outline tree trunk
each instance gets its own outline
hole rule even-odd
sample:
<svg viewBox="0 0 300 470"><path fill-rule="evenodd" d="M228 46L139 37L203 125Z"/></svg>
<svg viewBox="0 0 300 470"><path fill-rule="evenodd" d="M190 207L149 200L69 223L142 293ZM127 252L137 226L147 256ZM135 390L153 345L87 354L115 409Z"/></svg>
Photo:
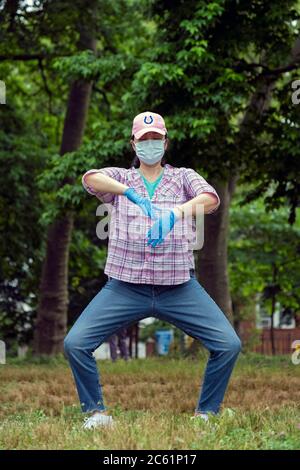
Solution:
<svg viewBox="0 0 300 470"><path fill-rule="evenodd" d="M73 218L72 214L67 214L66 216L54 222L50 227L48 231L47 242L47 250L46 257L43 264L40 286L40 294L37 320L35 328L34 345L34 353L51 355L62 351L63 338L66 333L68 297L68 268L69 246L73 225Z"/></svg>
<svg viewBox="0 0 300 470"><path fill-rule="evenodd" d="M229 294L229 284L227 264L228 257L227 250L228 222L230 198L228 190L228 184L211 180L211 183L218 193L222 204L222 210L218 210L215 214L210 216L205 215L204 219L204 243L203 248L199 251L197 259L199 277L199 281L229 319L232 320L232 309L231 298Z"/></svg>
<svg viewBox="0 0 300 470"><path fill-rule="evenodd" d="M72 212L68 212L51 224L47 233L46 254L42 269L42 273L39 291L39 301L37 319L34 337L34 354L41 354L52 355L63 351L63 340L66 333L67 323L68 295L68 272L69 246L72 232L74 216ZM80 147L85 126L89 106L92 83L80 79L73 82L70 92L65 120L60 155L73 151ZM90 49L95 51L95 40L87 35L87 30L81 31L79 49Z"/></svg>

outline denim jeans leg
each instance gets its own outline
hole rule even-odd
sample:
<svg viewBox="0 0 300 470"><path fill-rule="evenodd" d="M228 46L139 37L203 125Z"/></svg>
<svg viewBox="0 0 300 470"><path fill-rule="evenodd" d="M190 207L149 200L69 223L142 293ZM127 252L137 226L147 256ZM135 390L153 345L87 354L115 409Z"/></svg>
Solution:
<svg viewBox="0 0 300 470"><path fill-rule="evenodd" d="M168 289L161 288L156 290L155 305L155 316L171 323L203 343L210 353L206 368L197 406L194 411L218 413L235 363L241 348L241 342L230 322L219 307L200 284L195 277L191 277L188 281Z"/></svg>
<svg viewBox="0 0 300 470"><path fill-rule="evenodd" d="M64 349L72 370L81 406L83 412L88 412L96 410L102 411L107 409L103 403L102 388L99 379L97 365L93 354L94 350L108 338L123 328L152 314L152 299L149 286L141 286L121 281L111 278L87 306L71 328L64 341Z"/></svg>

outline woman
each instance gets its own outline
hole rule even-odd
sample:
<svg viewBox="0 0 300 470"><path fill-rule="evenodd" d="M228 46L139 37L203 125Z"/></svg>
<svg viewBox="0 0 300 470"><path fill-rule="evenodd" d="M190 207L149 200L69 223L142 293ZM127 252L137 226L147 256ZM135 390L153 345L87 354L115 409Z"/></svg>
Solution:
<svg viewBox="0 0 300 470"><path fill-rule="evenodd" d="M163 164L164 154L168 146L167 131L164 120L160 115L147 111L136 116L133 121L131 144L140 164L139 168L106 167L87 171L82 178L83 188L109 206L110 216L108 255L104 271L108 277L106 284L86 307L65 338L64 346L74 377L83 413L91 414L85 421L84 428L113 424L113 420L103 402L102 390L93 351L110 336L125 327L151 316L171 323L203 343L210 353L200 394L193 418L198 417L207 421L209 413L218 414L236 360L241 348L241 343L229 321L217 305L195 278L193 253L189 244L186 220L194 221L200 204L205 215L215 212L220 204L219 196L213 187L193 169Z"/></svg>

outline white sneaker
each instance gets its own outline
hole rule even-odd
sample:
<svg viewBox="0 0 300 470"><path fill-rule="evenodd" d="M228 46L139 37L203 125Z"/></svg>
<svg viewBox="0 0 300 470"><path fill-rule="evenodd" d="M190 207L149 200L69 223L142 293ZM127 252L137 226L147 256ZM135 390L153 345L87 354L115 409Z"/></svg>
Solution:
<svg viewBox="0 0 300 470"><path fill-rule="evenodd" d="M99 412L94 414L90 417L84 419L84 423L82 427L85 429L92 429L99 426L112 426L114 423L112 416L104 414Z"/></svg>

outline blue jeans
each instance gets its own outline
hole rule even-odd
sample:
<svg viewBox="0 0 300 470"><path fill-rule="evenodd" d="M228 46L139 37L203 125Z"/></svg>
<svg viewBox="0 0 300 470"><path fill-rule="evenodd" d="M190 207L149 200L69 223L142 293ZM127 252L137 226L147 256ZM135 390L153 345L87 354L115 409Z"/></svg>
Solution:
<svg viewBox="0 0 300 470"><path fill-rule="evenodd" d="M103 402L102 389L99 379L96 361L92 353L101 344L113 334L122 329L147 317L154 317L169 322L201 342L209 352L209 357L204 375L204 379L195 411L218 413L235 363L241 348L241 342L231 324L222 311L197 280L192 269L189 281L176 285L155 285L130 283L113 278L109 278L105 285L86 307L66 336L64 342L64 350L72 370L81 406L82 412L90 412L96 410L102 411L107 409Z"/></svg>

